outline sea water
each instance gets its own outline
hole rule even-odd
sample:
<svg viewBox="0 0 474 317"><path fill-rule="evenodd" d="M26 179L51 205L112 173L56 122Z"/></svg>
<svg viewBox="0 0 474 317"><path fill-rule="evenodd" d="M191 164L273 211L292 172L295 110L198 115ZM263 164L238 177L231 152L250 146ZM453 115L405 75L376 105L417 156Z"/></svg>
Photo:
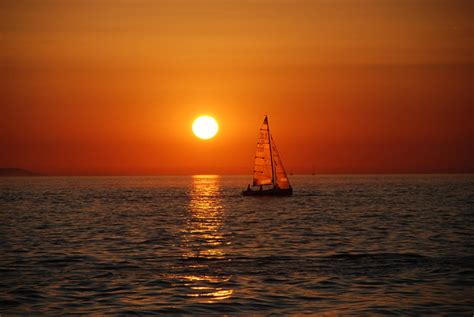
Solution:
<svg viewBox="0 0 474 317"><path fill-rule="evenodd" d="M380 313L409 314L457 314L471 316L474 312L474 242L473 235L474 175L418 175L290 176L294 189L293 197L242 197L240 193L250 181L249 176L196 176L124 177L66 177L0 178L0 314L36 314L45 315L83 313L114 314L260 314L323 313L356 314Z"/></svg>

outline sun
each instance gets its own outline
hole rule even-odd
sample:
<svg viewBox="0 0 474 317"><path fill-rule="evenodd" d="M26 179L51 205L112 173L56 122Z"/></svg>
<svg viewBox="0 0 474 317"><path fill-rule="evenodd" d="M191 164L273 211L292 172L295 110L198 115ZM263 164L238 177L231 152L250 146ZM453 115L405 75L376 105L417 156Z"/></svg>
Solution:
<svg viewBox="0 0 474 317"><path fill-rule="evenodd" d="M219 129L218 123L217 122L213 117L207 116L200 116L194 120L192 127L193 132L198 138L203 139L209 139L214 137L217 133Z"/></svg>

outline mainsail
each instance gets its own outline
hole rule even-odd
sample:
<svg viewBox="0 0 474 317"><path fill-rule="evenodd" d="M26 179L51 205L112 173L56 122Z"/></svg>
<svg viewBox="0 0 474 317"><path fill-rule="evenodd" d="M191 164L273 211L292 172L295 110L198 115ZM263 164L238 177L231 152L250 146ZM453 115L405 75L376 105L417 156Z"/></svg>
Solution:
<svg viewBox="0 0 474 317"><path fill-rule="evenodd" d="M259 130L259 135L257 143L257 148L255 158L253 184L254 186L263 185L273 185L283 189L289 188L290 186L281 158L278 152L274 141L270 133L268 121L266 116Z"/></svg>

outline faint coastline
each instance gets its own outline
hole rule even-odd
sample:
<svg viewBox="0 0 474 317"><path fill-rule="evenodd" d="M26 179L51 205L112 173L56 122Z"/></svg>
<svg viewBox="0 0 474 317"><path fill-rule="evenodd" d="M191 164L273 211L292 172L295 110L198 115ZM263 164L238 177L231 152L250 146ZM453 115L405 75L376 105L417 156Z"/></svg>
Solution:
<svg viewBox="0 0 474 317"><path fill-rule="evenodd" d="M41 176L41 174L30 171L25 169L19 168L0 168L0 177L6 176L10 177L25 176Z"/></svg>

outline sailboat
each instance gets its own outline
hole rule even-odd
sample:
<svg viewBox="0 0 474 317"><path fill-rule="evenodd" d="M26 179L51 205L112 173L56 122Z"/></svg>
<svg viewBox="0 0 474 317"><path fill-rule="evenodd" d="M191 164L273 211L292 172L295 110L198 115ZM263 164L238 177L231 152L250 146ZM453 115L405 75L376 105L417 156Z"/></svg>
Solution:
<svg viewBox="0 0 474 317"><path fill-rule="evenodd" d="M290 184L280 156L270 131L267 115L264 120L260 128L254 164L253 185L249 184L246 190L242 191L242 195L247 196L287 196L292 195L293 190Z"/></svg>

